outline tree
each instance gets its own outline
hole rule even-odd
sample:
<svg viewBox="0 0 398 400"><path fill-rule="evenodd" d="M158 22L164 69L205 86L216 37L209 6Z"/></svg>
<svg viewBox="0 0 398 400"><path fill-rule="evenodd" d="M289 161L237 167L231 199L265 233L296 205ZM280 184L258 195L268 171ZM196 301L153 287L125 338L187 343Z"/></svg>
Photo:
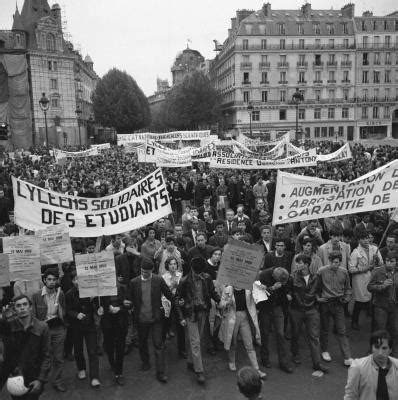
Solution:
<svg viewBox="0 0 398 400"><path fill-rule="evenodd" d="M150 121L150 114L149 105L146 97L135 81L130 75L123 71L113 68L99 81L93 94L93 107L96 120L106 127L114 127L119 134L131 132L149 125Z"/></svg>
<svg viewBox="0 0 398 400"><path fill-rule="evenodd" d="M185 77L183 82L173 87L168 93L165 101L163 113L166 123L170 128L183 129L197 129L200 127L209 126L219 120L220 112L220 94L212 85L209 79L201 72L197 71Z"/></svg>

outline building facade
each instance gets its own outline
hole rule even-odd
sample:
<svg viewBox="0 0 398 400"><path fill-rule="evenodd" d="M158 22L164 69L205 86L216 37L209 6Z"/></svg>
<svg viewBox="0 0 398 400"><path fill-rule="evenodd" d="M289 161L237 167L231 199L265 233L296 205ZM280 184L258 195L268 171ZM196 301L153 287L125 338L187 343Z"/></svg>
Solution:
<svg viewBox="0 0 398 400"><path fill-rule="evenodd" d="M27 142L36 145L43 145L46 141L46 131L44 114L39 102L44 92L49 101L49 108L47 112L48 143L55 146L87 144L91 131L95 129L94 124L91 95L99 79L93 68L93 63L89 55L84 60L80 53L74 49L72 44L66 41L62 30L61 9L57 3L50 8L47 0L25 0L21 13L17 8L13 18L13 32L23 32L26 36L26 59L29 71L29 90L32 126Z"/></svg>
<svg viewBox="0 0 398 400"><path fill-rule="evenodd" d="M225 124L234 135L242 132L270 139L287 130L298 130L298 138L310 138L316 140L359 140L362 125L371 122L359 118L363 106L358 94L362 89L358 79L359 71L358 60L361 52L358 25L364 17L354 17L354 4L348 4L340 10L313 10L308 2L298 10L273 10L268 2L259 11L239 10L231 21L231 27L223 44L216 47L219 52L210 67L210 75L215 87L222 92ZM391 51L389 60L393 63L393 51L397 49L397 33L388 32L390 49L380 48L384 58ZM394 89L390 87L388 110L392 115L398 103ZM377 18L390 21L387 25L388 29L394 29L396 17L391 16ZM393 135L392 117L390 117L389 129L385 129L385 137ZM390 68L390 86L396 79L396 71ZM381 119L386 112L383 107L376 116ZM298 92L302 95L301 100L296 102ZM386 95L380 89L378 97Z"/></svg>

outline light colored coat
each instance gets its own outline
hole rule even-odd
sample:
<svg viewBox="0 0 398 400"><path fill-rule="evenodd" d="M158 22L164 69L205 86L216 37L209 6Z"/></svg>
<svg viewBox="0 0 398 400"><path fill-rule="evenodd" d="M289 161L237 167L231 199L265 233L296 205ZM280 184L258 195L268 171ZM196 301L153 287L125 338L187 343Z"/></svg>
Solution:
<svg viewBox="0 0 398 400"><path fill-rule="evenodd" d="M372 297L371 293L367 289L367 285L369 284L371 276L371 271L369 267L372 263L374 258L378 258L379 266L383 264L382 256L375 245L369 245L369 252L360 245L355 249L354 249L351 255L349 263L349 271L352 275L352 288L354 300L360 302L366 302L370 301Z"/></svg>
<svg viewBox="0 0 398 400"><path fill-rule="evenodd" d="M229 351L232 339L236 320L236 305L232 286L225 286L223 290L221 303L229 304L225 308L223 314L223 318L220 329L219 336L220 340L224 343L224 348ZM252 291L248 290L245 290L246 300L246 304L248 312L248 316L250 317L252 330L254 330L255 334L256 342L260 344L261 340L256 308L254 300L252 295Z"/></svg>
<svg viewBox="0 0 398 400"><path fill-rule="evenodd" d="M375 400L378 382L378 370L379 368L373 360L373 356L371 355L366 357L354 360L348 372L348 377L345 391L344 400ZM386 377L387 386L390 400L394 399L398 399L398 359L390 357L391 365Z"/></svg>
<svg viewBox="0 0 398 400"><path fill-rule="evenodd" d="M331 252L332 252L333 246L330 240L328 242L320 246L318 250L318 254L320 257L322 261L322 265L324 266L329 264L329 260L328 257ZM345 268L346 269L348 269L348 262L349 264L351 250L350 245L340 241L339 244L340 249L342 256L342 261L341 266Z"/></svg>

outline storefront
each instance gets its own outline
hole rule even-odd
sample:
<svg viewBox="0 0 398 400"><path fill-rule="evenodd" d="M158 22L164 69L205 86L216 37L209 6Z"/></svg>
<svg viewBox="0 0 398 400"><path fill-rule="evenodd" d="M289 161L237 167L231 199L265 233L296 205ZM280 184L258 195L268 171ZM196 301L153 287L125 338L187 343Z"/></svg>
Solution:
<svg viewBox="0 0 398 400"><path fill-rule="evenodd" d="M359 121L357 122L358 134L358 140L365 139L370 139L377 140L386 138L391 136L391 120L387 119L381 120L373 120Z"/></svg>

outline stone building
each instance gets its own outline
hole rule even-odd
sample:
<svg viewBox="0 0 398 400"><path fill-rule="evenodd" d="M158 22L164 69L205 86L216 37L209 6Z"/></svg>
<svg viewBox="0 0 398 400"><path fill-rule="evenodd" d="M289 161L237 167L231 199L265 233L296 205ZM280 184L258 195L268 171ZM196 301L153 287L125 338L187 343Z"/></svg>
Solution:
<svg viewBox="0 0 398 400"><path fill-rule="evenodd" d="M28 144L44 144L46 140L44 113L40 107L39 102L44 92L49 101L49 108L47 112L48 140L50 145L62 146L66 144L71 145L84 144L88 143L88 133L94 126L91 95L99 79L93 68L93 62L88 55L84 60L80 53L74 49L72 44L66 41L62 30L61 9L59 5L55 4L50 8L47 0L25 0L21 12L17 9L13 17L13 32L23 32L26 36L26 59L29 69L29 94L32 122L31 129L25 141Z"/></svg>
<svg viewBox="0 0 398 400"><path fill-rule="evenodd" d="M199 51L191 49L188 47L178 54L171 69L172 75L172 84L175 85L182 82L186 76L193 72L197 70L201 70L204 66L205 60Z"/></svg>
<svg viewBox="0 0 398 400"><path fill-rule="evenodd" d="M259 11L249 10L238 10L232 19L227 38L222 45L216 44L217 55L210 66L210 75L215 87L222 92L225 124L234 135L242 132L267 139L276 137L279 132L296 129L297 118L298 138L345 140L359 140L361 123L359 115L363 107L359 99L361 91L358 75L363 68L358 65L359 53L363 53L360 43L358 26L365 17L355 18L354 13L354 4L348 4L339 10L313 10L310 4L305 4L298 10L273 10L268 2ZM391 63L397 64L392 51L398 47L397 34L392 34L398 17L390 16L376 18L380 21L380 29L388 26L390 39L389 49L379 48L383 58L389 51ZM390 89L388 106L390 114L398 104L394 90ZM391 85L398 74L390 68ZM302 96L302 100L296 102L293 95L298 91ZM391 122L385 132L385 136L392 136ZM386 112L382 106L378 118ZM380 90L378 96L385 96ZM385 25L384 20L390 21Z"/></svg>

